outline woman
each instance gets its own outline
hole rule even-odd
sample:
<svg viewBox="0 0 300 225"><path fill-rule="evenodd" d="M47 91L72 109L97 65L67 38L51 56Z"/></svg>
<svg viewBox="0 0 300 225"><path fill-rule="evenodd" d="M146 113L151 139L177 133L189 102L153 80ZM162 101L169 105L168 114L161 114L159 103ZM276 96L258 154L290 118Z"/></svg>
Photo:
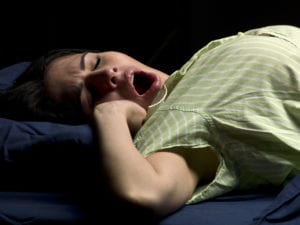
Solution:
<svg viewBox="0 0 300 225"><path fill-rule="evenodd" d="M213 41L195 53L191 59L170 76L146 65L122 53L113 51L103 52L70 50L55 52L35 62L15 85L2 96L2 101L7 98L8 112L14 111L13 106L26 108L26 117L67 122L88 121L95 127L99 141L99 158L109 186L119 197L141 207L149 209L156 215L165 216L175 211L185 204L197 203L236 190L246 190L283 185L300 172L299 162L300 158L299 106L300 92L300 31L297 27L281 25L265 27ZM20 119L24 117L6 113Z"/></svg>

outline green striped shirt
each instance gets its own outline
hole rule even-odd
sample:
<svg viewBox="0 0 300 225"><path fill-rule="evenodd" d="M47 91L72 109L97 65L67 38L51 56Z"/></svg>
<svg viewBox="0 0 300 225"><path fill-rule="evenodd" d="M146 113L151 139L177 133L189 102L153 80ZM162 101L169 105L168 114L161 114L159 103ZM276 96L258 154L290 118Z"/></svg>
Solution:
<svg viewBox="0 0 300 225"><path fill-rule="evenodd" d="M216 40L209 43L193 55L191 59L171 75L166 84L169 93L162 103L150 110L147 120L134 139L135 144L144 156L163 149L187 149L200 151L209 147L216 151L220 159L220 163L214 180L209 184L199 187L187 203L194 203L216 197L234 190L247 190L272 185L283 185L296 174L300 173L300 31L297 27L281 25L282 26L271 26L252 30L232 36Z"/></svg>

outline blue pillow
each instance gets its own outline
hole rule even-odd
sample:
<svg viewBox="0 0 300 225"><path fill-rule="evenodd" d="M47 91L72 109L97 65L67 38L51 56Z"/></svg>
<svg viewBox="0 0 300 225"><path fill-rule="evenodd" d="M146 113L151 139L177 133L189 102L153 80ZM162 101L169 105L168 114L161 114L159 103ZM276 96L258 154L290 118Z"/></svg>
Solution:
<svg viewBox="0 0 300 225"><path fill-rule="evenodd" d="M20 62L7 67L0 70L0 93L4 91L11 86L12 86L15 81L20 75L21 73L25 71L25 70L30 64L30 62Z"/></svg>
<svg viewBox="0 0 300 225"><path fill-rule="evenodd" d="M50 156L52 152L67 152L73 150L74 154L74 148L82 150L90 149L94 147L94 141L93 130L88 124L76 125L69 125L50 122L23 121L25 122L11 120L6 118L0 118L0 153L1 155L0 160L2 164L3 162L10 163L14 163L25 160L24 155L32 157L44 155L44 158ZM30 62L20 62L0 70L0 92L2 92L9 88L20 75L30 64ZM58 156L53 154L53 158Z"/></svg>

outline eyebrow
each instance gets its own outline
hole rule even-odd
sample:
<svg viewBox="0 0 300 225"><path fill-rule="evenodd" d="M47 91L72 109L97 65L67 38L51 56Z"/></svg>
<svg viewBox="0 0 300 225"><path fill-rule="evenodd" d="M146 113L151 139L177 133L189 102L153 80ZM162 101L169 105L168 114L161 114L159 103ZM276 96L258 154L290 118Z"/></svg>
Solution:
<svg viewBox="0 0 300 225"><path fill-rule="evenodd" d="M89 53L87 52L86 52L82 54L80 60L80 69L83 70L85 69L85 56Z"/></svg>

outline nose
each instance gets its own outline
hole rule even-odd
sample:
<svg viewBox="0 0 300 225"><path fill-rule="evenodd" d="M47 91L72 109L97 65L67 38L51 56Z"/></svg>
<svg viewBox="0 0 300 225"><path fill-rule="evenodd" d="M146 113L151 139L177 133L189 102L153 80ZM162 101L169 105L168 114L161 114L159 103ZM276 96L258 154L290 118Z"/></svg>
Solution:
<svg viewBox="0 0 300 225"><path fill-rule="evenodd" d="M118 85L118 70L115 66L111 68L105 68L95 71L86 77L85 82L88 88L90 88L95 92L102 95L112 91L116 89Z"/></svg>

